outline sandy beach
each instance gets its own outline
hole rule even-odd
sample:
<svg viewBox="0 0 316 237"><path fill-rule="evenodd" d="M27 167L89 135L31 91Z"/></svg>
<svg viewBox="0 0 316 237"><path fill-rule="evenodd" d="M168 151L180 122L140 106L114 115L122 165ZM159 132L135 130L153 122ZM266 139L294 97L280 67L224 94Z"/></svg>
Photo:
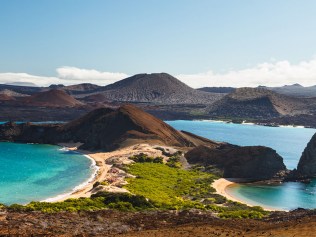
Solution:
<svg viewBox="0 0 316 237"><path fill-rule="evenodd" d="M162 151L157 149L155 145L143 144L134 145L124 148L120 149L110 152L94 152L83 150L78 149L82 143L60 143L59 146L67 148L69 150L76 151L85 155L94 160L98 169L96 174L93 179L88 182L81 188L71 193L67 194L63 194L56 197L46 199L45 201L52 202L63 201L70 198L90 197L94 192L93 185L97 182L101 182L117 178L119 174L117 174L117 168L115 168L113 173L112 166L113 163L120 164L129 164L133 162L128 158L139 153L144 153L150 156L156 157L158 156L166 158L162 153ZM120 187L122 185L117 185L117 183L113 183L106 186L106 191L113 192L129 192L125 189ZM168 149L174 151L174 148L168 147L160 146ZM124 174L120 176L122 181L124 179Z"/></svg>
<svg viewBox="0 0 316 237"><path fill-rule="evenodd" d="M212 187L216 189L216 193L221 195L232 201L239 202L247 205L251 207L255 205L253 205L248 203L233 196L228 193L226 189L230 186L234 185L238 185L238 183L245 183L245 180L241 179L231 179L221 178L219 179L214 181L212 185ZM285 210L280 210L268 207L262 206L263 209L269 211L283 211Z"/></svg>
<svg viewBox="0 0 316 237"><path fill-rule="evenodd" d="M97 191L93 189L93 185L97 182L102 182L113 179L117 178L117 172L112 172L112 164L130 164L132 161L128 158L139 153L144 153L150 156L159 156L167 158L163 155L161 150L156 149L157 146L146 144L142 144L134 145L124 148L120 149L110 152L93 152L77 149L82 144L78 143L61 143L57 145L67 148L69 150L76 151L85 155L94 160L95 164L98 168L96 173L94 177L77 190L73 192L68 194L64 194L44 200L50 202L63 201L70 198L90 197L90 196ZM246 181L242 179L229 179L221 178L214 181L212 187L216 189L216 193L221 195L225 197L230 200L238 202L243 203L249 206L254 206L229 194L226 189L232 185L236 185ZM114 183L106 186L106 191L113 192L129 192L125 189L120 187L121 186ZM266 207L262 207L266 210L271 211L276 211L278 210ZM173 150L175 148L168 147L164 147L168 149ZM124 183L124 174L121 179Z"/></svg>

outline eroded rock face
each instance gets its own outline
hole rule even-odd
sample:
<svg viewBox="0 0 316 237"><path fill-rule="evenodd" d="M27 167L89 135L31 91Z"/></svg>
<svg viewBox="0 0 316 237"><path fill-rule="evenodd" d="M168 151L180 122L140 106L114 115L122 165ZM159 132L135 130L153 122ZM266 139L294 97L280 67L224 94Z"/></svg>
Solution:
<svg viewBox="0 0 316 237"><path fill-rule="evenodd" d="M213 148L204 146L200 146L189 151L185 156L190 164L199 164L205 166L213 166L221 170L224 178L241 178L255 180L266 180L275 178L286 171L286 168L283 162L283 158L275 152L277 151L270 148L261 146L255 146L241 147L228 144L224 144L219 147Z"/></svg>
<svg viewBox="0 0 316 237"><path fill-rule="evenodd" d="M316 177L316 134L314 134L314 135L303 152L298 165L297 169L297 173L299 176L308 177Z"/></svg>

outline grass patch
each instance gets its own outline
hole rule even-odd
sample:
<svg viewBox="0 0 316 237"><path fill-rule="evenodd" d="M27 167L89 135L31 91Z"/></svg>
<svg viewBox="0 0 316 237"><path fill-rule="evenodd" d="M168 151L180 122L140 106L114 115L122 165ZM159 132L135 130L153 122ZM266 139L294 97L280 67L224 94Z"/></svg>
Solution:
<svg viewBox="0 0 316 237"><path fill-rule="evenodd" d="M149 209L154 208L153 204L144 197L143 196L128 194L130 193L116 193L100 192L89 198L69 199L62 202L56 202L52 203L48 202L32 202L26 205L13 204L7 207L7 209L15 211L39 211L47 213L51 213L63 211L75 212L78 211L91 211L105 209L115 209L123 211L135 211Z"/></svg>
<svg viewBox="0 0 316 237"><path fill-rule="evenodd" d="M152 204L157 208L162 209L180 209L195 208L205 210L209 210L219 214L217 215L222 218L261 218L267 215L269 212L264 211L261 207L252 207L236 202L229 201L224 197L215 193L215 189L210 184L218 177L214 175L196 170L184 170L171 167L167 165L155 163L135 163L127 167L127 172L137 177L127 179L129 184L124 187L134 194L143 196L149 199Z"/></svg>
<svg viewBox="0 0 316 237"><path fill-rule="evenodd" d="M214 175L197 171L189 171L170 167L164 164L150 163L136 163L127 167L127 172L137 177L127 179L129 184L125 186L129 191L135 194L144 196L152 201L157 208L167 208L176 209L190 207L200 206L200 201L202 198L213 197L214 189L210 185L216 177Z"/></svg>

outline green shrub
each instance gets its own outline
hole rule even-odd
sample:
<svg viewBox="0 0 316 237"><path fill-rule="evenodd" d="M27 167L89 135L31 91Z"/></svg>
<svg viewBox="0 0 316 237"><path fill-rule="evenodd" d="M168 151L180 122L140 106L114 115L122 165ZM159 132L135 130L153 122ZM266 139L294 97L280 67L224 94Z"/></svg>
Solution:
<svg viewBox="0 0 316 237"><path fill-rule="evenodd" d="M99 192L96 194L92 195L92 198L101 197L103 198L103 202L106 206L107 205L115 203L121 203L121 202L125 203L129 203L132 205L133 209L145 209L152 208L154 207L152 203L147 200L144 196L138 195L133 195L129 193L117 193L103 192Z"/></svg>
<svg viewBox="0 0 316 237"><path fill-rule="evenodd" d="M172 156L168 159L168 160L166 164L167 165L170 167L175 168L181 168L182 166L182 164L180 162L180 155L176 154Z"/></svg>
<svg viewBox="0 0 316 237"><path fill-rule="evenodd" d="M125 187L132 193L141 195L151 200L155 207L166 209L179 209L197 205L200 201L202 197L212 194L215 190L210 186L214 179L214 176L210 174L199 172L179 169L175 169L163 164L145 163L136 163L129 166L127 170L130 174L134 175L138 178L131 178L127 179L129 184Z"/></svg>
<svg viewBox="0 0 316 237"><path fill-rule="evenodd" d="M111 203L107 206L112 209L116 209L122 211L133 211L135 210L132 204L128 202L119 202L115 203Z"/></svg>
<svg viewBox="0 0 316 237"><path fill-rule="evenodd" d="M137 163L163 163L163 158L161 157L150 157L146 154L142 153L135 155L128 158L130 159Z"/></svg>
<svg viewBox="0 0 316 237"><path fill-rule="evenodd" d="M260 219L264 217L266 215L263 213L258 211L248 210L238 210L234 211L224 211L218 215L222 218L240 219L245 218L250 219L248 218L255 219Z"/></svg>

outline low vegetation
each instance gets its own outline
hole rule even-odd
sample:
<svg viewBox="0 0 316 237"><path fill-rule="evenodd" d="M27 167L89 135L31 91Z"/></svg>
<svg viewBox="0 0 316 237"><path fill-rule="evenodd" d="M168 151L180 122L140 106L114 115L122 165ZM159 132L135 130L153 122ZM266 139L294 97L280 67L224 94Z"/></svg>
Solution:
<svg viewBox="0 0 316 237"><path fill-rule="evenodd" d="M154 163L136 163L127 167L127 172L137 177L135 178L130 178L127 180L129 184L126 187L130 192L148 198L156 208L163 209L183 209L194 208L204 210L210 210L218 214L219 217L224 218L261 218L269 213L265 211L260 207L249 207L246 205L236 202L229 201L224 197L215 193L215 189L211 187L211 183L217 178L215 175L195 170L183 170L178 168L174 168L167 165Z"/></svg>
<svg viewBox="0 0 316 237"><path fill-rule="evenodd" d="M124 187L132 193L117 193L99 192L93 195L89 198L69 199L65 201L53 203L41 202L32 202L26 205L22 205L14 204L5 208L15 211L39 211L51 213L62 211L90 211L104 209L113 209L125 211L158 210L156 209L171 210L189 209L192 208L211 211L217 214L221 218L261 218L269 214L260 207L249 207L240 203L229 201L224 197L215 193L215 189L210 184L219 177L208 172L203 172L197 168L190 170L185 170L181 169L180 154L171 155L165 164L162 157L157 157L153 158L142 153L129 158L136 162L131 165L125 166L126 171L137 178L127 178L128 184ZM0 203L0 209L4 207Z"/></svg>
<svg viewBox="0 0 316 237"><path fill-rule="evenodd" d="M154 208L153 204L144 197L139 195L134 195L127 193L116 193L100 192L89 198L69 199L65 201L61 202L50 203L46 202L32 202L26 205L14 204L6 208L10 210L19 211L40 211L50 213L62 211L68 211L72 212L77 211L90 211L104 209L117 209L123 211L134 211L141 210L150 209Z"/></svg>

